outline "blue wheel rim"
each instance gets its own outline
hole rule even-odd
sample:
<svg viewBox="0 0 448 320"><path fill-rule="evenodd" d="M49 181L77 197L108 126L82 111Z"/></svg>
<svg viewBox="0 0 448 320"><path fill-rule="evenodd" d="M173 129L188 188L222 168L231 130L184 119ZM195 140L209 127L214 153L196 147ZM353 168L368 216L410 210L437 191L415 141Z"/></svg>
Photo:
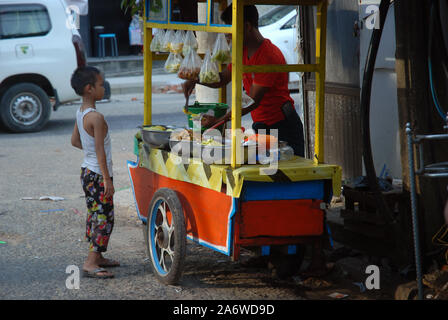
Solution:
<svg viewBox="0 0 448 320"><path fill-rule="evenodd" d="M156 226L157 216L162 205L164 203L166 204L165 211L168 206L162 198L156 201L151 213L151 217L149 225L150 229L149 235L150 239L151 253L151 257L156 270L160 275L165 276L168 274L171 268L164 267L169 270L168 271L163 268L161 261L162 255L165 255L165 250L158 246L155 238L156 236L156 229L160 226ZM172 263L173 258L174 257L170 256L171 262ZM174 224L173 218L170 225ZM170 238L168 241L168 247L170 244ZM165 213L166 216L166 210ZM163 218L163 212L162 215Z"/></svg>

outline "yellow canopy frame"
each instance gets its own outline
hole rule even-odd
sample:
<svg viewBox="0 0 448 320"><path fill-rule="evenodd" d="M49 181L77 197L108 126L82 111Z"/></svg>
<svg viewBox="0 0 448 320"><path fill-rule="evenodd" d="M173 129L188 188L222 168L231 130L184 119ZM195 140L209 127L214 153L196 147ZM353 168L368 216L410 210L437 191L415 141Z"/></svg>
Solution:
<svg viewBox="0 0 448 320"><path fill-rule="evenodd" d="M152 121L152 60L166 59L167 55L156 55L149 50L152 37L152 28L186 30L222 33L232 33L232 39L232 124L232 153L231 164L232 168L238 167L237 160L237 133L241 126L242 73L271 72L316 72L315 136L314 143L314 155L313 159L316 164L324 163L324 124L326 49L327 0L232 0L233 9L232 26L220 26L212 25L209 18L205 24L172 23L168 14L167 23L149 21L145 18L144 26L144 80L145 84L144 91L144 125L150 125ZM242 65L243 47L243 7L248 4L297 5L317 6L316 43L316 64L267 65L248 66ZM207 11L210 18L211 4L212 0L207 0ZM225 97L225 93L221 91L220 98ZM171 0L168 0L168 8L171 8Z"/></svg>

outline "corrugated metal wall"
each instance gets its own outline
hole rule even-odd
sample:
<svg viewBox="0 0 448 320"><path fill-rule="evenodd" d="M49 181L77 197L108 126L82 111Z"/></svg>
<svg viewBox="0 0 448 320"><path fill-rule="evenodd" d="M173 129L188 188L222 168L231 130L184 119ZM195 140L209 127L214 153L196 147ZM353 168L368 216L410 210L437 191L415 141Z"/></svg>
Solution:
<svg viewBox="0 0 448 320"><path fill-rule="evenodd" d="M355 88L352 89L332 87L328 86L325 101L326 108L325 117L325 135L324 139L325 149L324 154L326 163L337 164L343 168L343 179L350 179L362 175L362 146L359 101L359 89ZM311 85L307 85L305 90L307 103L308 117L308 125L306 126L307 134L309 138L307 146L311 156L314 149L314 127L315 87ZM341 94L345 91L352 91L353 95Z"/></svg>

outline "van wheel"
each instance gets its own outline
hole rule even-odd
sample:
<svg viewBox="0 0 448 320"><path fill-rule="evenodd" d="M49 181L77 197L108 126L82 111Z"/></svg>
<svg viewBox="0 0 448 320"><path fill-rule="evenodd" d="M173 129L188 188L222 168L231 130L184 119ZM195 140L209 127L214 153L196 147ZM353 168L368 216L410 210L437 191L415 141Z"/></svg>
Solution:
<svg viewBox="0 0 448 320"><path fill-rule="evenodd" d="M30 83L21 83L12 86L5 91L0 100L0 120L6 128L13 132L31 132L40 131L47 123L50 117L51 111L51 106L49 98L45 91L37 85Z"/></svg>

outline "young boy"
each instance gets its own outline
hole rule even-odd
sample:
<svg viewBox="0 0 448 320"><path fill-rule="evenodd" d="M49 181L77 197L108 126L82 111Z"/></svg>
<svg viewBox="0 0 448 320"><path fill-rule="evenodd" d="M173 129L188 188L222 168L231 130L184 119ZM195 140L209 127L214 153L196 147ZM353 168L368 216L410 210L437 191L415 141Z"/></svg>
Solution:
<svg viewBox="0 0 448 320"><path fill-rule="evenodd" d="M71 140L73 146L84 151L84 160L81 166L81 183L85 194L88 211L86 225L86 240L90 242L89 253L83 267L83 274L88 277L103 278L110 278L115 275L103 268L120 266L118 262L107 259L102 256L102 252L106 251L111 232L114 224L114 209L113 202L114 188L112 174L111 140L108 131L108 126L102 114L97 111L95 103L104 97L104 80L99 70L93 67L79 67L72 75L71 84L76 93L82 97L82 105L78 111Z"/></svg>

